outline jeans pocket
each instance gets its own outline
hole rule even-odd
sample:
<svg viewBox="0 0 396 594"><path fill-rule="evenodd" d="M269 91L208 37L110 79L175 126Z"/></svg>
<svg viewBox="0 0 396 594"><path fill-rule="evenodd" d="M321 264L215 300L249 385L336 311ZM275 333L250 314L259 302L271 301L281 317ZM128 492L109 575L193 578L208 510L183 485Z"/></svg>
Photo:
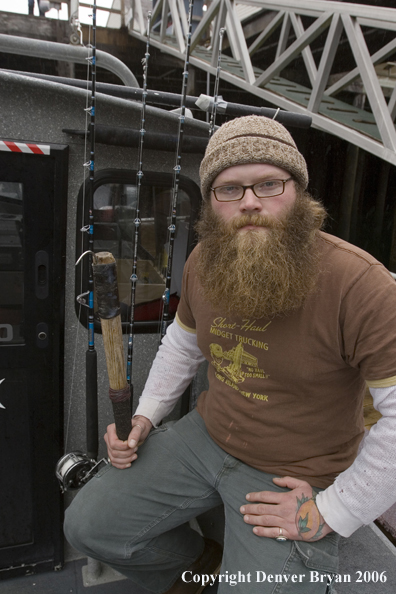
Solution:
<svg viewBox="0 0 396 594"><path fill-rule="evenodd" d="M310 584L326 584L325 594L331 594L333 591L333 585L339 570L339 564L338 547L340 536L333 532L322 539L314 542L295 541L296 548L305 566L309 571Z"/></svg>
<svg viewBox="0 0 396 594"><path fill-rule="evenodd" d="M149 433L145 441L149 440L149 439L158 434L163 433L168 430L169 426L169 423L165 423L167 424L160 425L159 427L155 428L152 429Z"/></svg>
<svg viewBox="0 0 396 594"><path fill-rule="evenodd" d="M332 533L322 539L314 542L294 541L291 552L284 566L280 583L273 589L273 594L330 594L332 591L332 585L338 573L338 547L339 535Z"/></svg>
<svg viewBox="0 0 396 594"><path fill-rule="evenodd" d="M340 537L335 533L331 533L320 540L312 542L295 541L296 548L300 555L304 564L307 568L333 574L338 572L338 545Z"/></svg>

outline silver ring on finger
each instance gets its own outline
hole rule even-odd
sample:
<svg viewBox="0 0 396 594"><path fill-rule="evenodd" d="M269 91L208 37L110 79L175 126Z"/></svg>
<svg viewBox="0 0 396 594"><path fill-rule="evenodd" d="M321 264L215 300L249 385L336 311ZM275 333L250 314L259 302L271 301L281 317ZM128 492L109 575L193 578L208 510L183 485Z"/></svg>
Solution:
<svg viewBox="0 0 396 594"><path fill-rule="evenodd" d="M144 430L140 424L136 423L135 426L141 427L139 428L143 431Z"/></svg>
<svg viewBox="0 0 396 594"><path fill-rule="evenodd" d="M279 527L279 535L274 539L279 542L284 542L288 540L283 534L283 532L282 528Z"/></svg>

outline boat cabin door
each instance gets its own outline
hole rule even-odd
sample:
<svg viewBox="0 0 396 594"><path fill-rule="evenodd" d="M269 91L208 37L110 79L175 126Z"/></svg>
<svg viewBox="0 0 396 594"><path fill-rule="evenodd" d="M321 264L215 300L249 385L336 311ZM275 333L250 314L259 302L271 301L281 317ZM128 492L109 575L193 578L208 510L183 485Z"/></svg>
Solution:
<svg viewBox="0 0 396 594"><path fill-rule="evenodd" d="M54 471L55 465L62 452L64 287L64 270L65 258L68 148L60 145L40 145L0 141L0 482L0 579L54 568L62 563L61 495Z"/></svg>

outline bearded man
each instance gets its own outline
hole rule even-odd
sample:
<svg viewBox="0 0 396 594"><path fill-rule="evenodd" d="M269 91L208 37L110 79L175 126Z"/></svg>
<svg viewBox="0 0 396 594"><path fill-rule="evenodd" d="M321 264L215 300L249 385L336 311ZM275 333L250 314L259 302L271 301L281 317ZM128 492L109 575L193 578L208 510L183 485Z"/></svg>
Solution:
<svg viewBox="0 0 396 594"><path fill-rule="evenodd" d="M67 511L65 532L72 545L115 568L150 592L198 593L218 575L218 592L223 594L236 585L238 593L267 594L280 591L304 594L326 594L337 571L339 535L348 536L391 506L396 498L396 284L386 269L369 254L320 230L326 214L322 206L307 194L308 176L306 163L288 131L274 120L250 115L224 124L210 139L200 170L203 210L198 227L199 243L185 265L181 298L176 318L163 340L133 420L128 443L118 441L112 424L105 435L111 465L85 486ZM170 411L205 358L208 362L209 389L200 395L196 408L173 425L157 426ZM225 517L224 551L220 569L221 548L188 526L192 517L224 503ZM366 383L370 386L376 408L384 415L357 451L364 432L362 403Z"/></svg>

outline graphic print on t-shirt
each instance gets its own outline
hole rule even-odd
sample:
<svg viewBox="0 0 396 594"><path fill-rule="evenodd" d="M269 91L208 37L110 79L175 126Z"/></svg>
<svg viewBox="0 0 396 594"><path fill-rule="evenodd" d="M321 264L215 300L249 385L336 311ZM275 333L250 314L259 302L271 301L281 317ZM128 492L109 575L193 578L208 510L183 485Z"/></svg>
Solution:
<svg viewBox="0 0 396 594"><path fill-rule="evenodd" d="M243 324L231 323L227 323L227 318L216 318L211 325L210 333L216 335L229 341L237 341L237 346L230 348L224 348L218 343L210 343L211 363L216 370L215 377L222 382L241 393L245 398L251 398L263 401L268 401L268 396L264 394L260 394L250 391L241 389L242 386L237 386L250 378L253 379L265 379L270 376L262 369L258 365L258 358L249 352L244 345L246 344L257 349L268 350L268 343L246 336L247 331L265 332L269 323L263 327L255 326L255 323L245 319Z"/></svg>

